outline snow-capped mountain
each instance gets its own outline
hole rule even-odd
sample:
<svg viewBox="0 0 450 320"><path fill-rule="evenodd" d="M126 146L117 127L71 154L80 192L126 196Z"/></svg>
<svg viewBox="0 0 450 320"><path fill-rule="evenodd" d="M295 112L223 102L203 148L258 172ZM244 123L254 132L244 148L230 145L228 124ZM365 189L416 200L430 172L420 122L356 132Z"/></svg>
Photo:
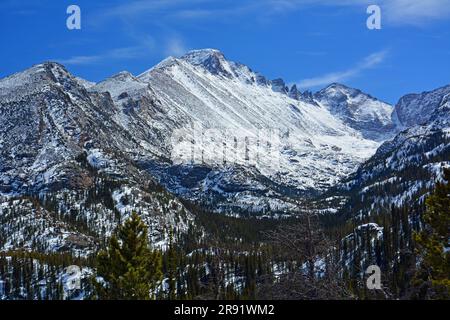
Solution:
<svg viewBox="0 0 450 320"><path fill-rule="evenodd" d="M402 97L395 107L395 112L393 115L403 128L407 128L426 123L430 118L435 110L443 103L444 99L447 99L450 94L450 85L448 85L432 91L419 94L409 94Z"/></svg>
<svg viewBox="0 0 450 320"><path fill-rule="evenodd" d="M441 167L450 166L450 86L418 95L409 95L401 99L395 108L356 89L335 83L316 93L300 92L296 86L288 86L283 79L270 80L242 64L230 61L217 49L194 50L179 58L170 57L138 76L123 71L96 84L73 76L59 63L44 63L0 80L0 252L28 251L52 257L55 253L89 260L131 212L137 212L148 226L150 244L164 250L174 235L176 243L200 243L207 240L214 229L221 229L224 219L229 219L228 231L232 223L257 221L209 215L209 210L236 216L249 215L277 218L312 210L324 214L332 221L354 219L355 231L341 241L347 249L340 258L345 265L350 265L363 249L360 245L379 242L389 229L362 220L393 205L408 204L423 198L443 172ZM22 267L15 258L7 257L2 260L3 268L12 273ZM61 261L53 261L52 277L67 277ZM361 255L362 262L371 264L376 255L374 250ZM34 268L49 268L39 261L27 260ZM230 240L240 242L240 235L231 233ZM42 276L38 271L32 280L41 283ZM93 269L86 268L86 281Z"/></svg>
<svg viewBox="0 0 450 320"><path fill-rule="evenodd" d="M365 138L380 141L384 141L392 138L396 131L396 124L391 118L393 111L393 106L383 102L364 93L359 90L350 88L340 84L333 84L318 92L314 95L315 99L322 105L326 107L332 114L341 120L346 124L362 133Z"/></svg>
<svg viewBox="0 0 450 320"><path fill-rule="evenodd" d="M139 210L149 226L154 225L154 233L150 236L157 242L164 243L170 227L185 232L192 216L177 199L163 190L150 175L134 164L133 156L146 150L116 119L120 114L109 95L86 91L85 83L70 75L64 67L55 63L44 63L0 80L0 215L2 223L0 249L37 248L42 251L80 250L79 239L87 239L81 247L84 252L94 243L93 238L101 239L111 233L119 222L133 211ZM34 236L42 233L42 238Z"/></svg>
<svg viewBox="0 0 450 320"><path fill-rule="evenodd" d="M132 166L129 166L131 150L138 150L139 146L122 125L113 121L117 113L109 95L93 93L88 93L83 85L60 65L53 63L45 63L7 78L0 80L0 141L1 147L0 182L2 193L12 193L35 192L41 190L51 190L53 185L57 188L62 185L77 186L80 181L80 166L73 160L82 154L86 154L90 164L114 175L130 178L139 177L141 173L133 172Z"/></svg>
<svg viewBox="0 0 450 320"><path fill-rule="evenodd" d="M408 95L400 99L396 108L403 126L409 123L414 125L399 133L391 140L384 142L373 156L358 169L341 187L347 191L350 196L347 202L346 211L355 213L359 217L388 208L393 205L398 206L407 204L411 205L420 200L424 200L425 196L442 177L444 167L450 167L450 94L445 93L450 87L445 87L432 92L418 95Z"/></svg>
<svg viewBox="0 0 450 320"><path fill-rule="evenodd" d="M298 210L295 199L299 196L310 196L324 192L356 172L359 166L374 155L381 144L395 136L400 129L408 125L405 114L426 113L431 120L429 109L408 110L425 100L431 104L445 100L445 90L401 100L395 108L358 90L334 84L316 93L300 92L295 85L290 88L282 79L270 80L240 63L229 61L218 49L194 50L179 58L170 57L138 76L125 71L95 84L72 76L62 65L46 63L0 80L0 157L0 189L3 194L25 194L57 191L65 187L83 189L89 181L91 168L116 179L126 180L131 184L145 181L162 185L175 195L199 202L217 211L232 213L246 212L283 214ZM390 142L386 142L378 152L385 149ZM88 169L80 159L87 161ZM392 141L401 139L402 133Z"/></svg>
<svg viewBox="0 0 450 320"><path fill-rule="evenodd" d="M186 145L174 151L188 157L175 164L183 167L182 171L191 176L188 185L184 184L177 169L171 175L171 170L154 164L147 166L170 190L190 198L201 199L222 198L228 203L242 202L243 207L255 206L255 211L269 205L269 201L258 202L265 193L271 199L284 198L287 192L279 190L288 187L290 193L322 190L334 185L342 178L354 171L360 163L372 155L380 143L379 139L369 138L355 125L359 121L363 122L360 126L379 127L379 121L385 121L384 134L387 138L389 127L394 132L389 122L391 109L388 105L362 99L353 101L353 106L360 102L360 109L373 116L372 121L365 115L354 120L354 128L333 113L329 106L317 103L311 95L299 93L295 88L289 89L281 79L270 81L242 64L227 60L221 52L211 49L193 51L180 58L170 57L137 77L138 83L128 90L134 92L143 84L148 84L161 106L165 119L163 123L173 124L167 132L161 131L162 138L166 138L166 146L172 147L172 160L181 160L173 158L174 146L169 141L175 130L182 135ZM277 136L268 138L279 145L268 153L258 151L257 146L268 141L258 139L268 131L275 132ZM260 185L257 196L252 190L239 188L234 190L232 180L241 180L240 185ZM239 154L239 150L233 150L235 143L248 150L233 158L231 165L224 152ZM191 144L200 145L197 152L191 156ZM101 87L102 91L117 92L115 84L112 88ZM206 137L212 130L220 131L217 137ZM197 166L205 168L199 176L199 170L191 169ZM205 142L208 138L215 139L214 143ZM216 177L227 171L221 180ZM262 181L267 178L271 183ZM235 170L240 167L247 170Z"/></svg>

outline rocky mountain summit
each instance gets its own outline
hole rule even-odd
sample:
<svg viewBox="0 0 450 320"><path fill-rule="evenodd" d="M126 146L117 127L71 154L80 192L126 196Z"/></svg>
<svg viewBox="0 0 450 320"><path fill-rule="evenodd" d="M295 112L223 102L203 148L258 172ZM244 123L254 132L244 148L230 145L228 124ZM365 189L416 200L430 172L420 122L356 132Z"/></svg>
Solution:
<svg viewBox="0 0 450 320"><path fill-rule="evenodd" d="M298 197L312 197L332 189L359 172L384 153L416 136L427 137L437 130L445 131L450 86L432 92L404 96L395 107L358 90L335 83L315 93L299 91L295 85L289 86L281 79L269 80L259 73L240 63L227 60L224 54L214 49L193 50L180 58L170 57L136 77L125 71L95 84L73 76L63 66L56 63L44 63L0 80L0 190L3 195L38 194L66 189L82 190L92 185L91 167L110 178L126 180L130 184L149 184L165 188L174 196L200 203L215 211L227 213L288 214L296 210Z"/></svg>

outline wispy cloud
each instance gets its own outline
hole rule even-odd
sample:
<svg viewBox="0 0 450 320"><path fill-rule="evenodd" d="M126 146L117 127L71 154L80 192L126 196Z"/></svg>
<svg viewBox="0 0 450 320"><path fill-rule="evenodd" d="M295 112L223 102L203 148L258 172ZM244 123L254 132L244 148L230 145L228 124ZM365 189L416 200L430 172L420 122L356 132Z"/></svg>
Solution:
<svg viewBox="0 0 450 320"><path fill-rule="evenodd" d="M54 60L65 65L85 65L98 64L103 62L107 63L113 60L128 60L138 58L143 56L147 51L145 47L141 46L130 47L116 48L99 54L91 55L85 55L73 56L68 58L62 59L56 59Z"/></svg>
<svg viewBox="0 0 450 320"><path fill-rule="evenodd" d="M364 0L265 0L269 3L271 3L275 11L294 11L305 7L324 6L349 7L361 7L362 9L372 4L378 4L382 9L382 14L388 23L394 25L422 25L434 21L450 17L450 0Z"/></svg>
<svg viewBox="0 0 450 320"><path fill-rule="evenodd" d="M302 9L309 8L327 7L331 10L335 8L350 8L361 11L361 15L366 15L366 9L369 4L378 3L382 8L383 26L392 25L422 25L444 18L450 17L450 0L310 0L249 0L231 1L203 0L131 0L125 3L120 3L107 9L91 15L90 23L101 28L109 27L111 23L121 23L131 41L130 45L141 46L141 30L156 30L154 41L158 44L153 46L153 53L157 52L160 56L169 54L180 55L186 46L181 40L171 39L171 34L178 32L185 23L197 23L205 21L210 21L226 23L240 23L246 17L251 17L263 23L270 22L282 15L298 14ZM98 56L80 56L67 59L68 64L90 64L102 60L106 53ZM318 32L310 32L309 36L322 36L325 34ZM316 55L313 51L302 55ZM335 78L340 74L334 74Z"/></svg>
<svg viewBox="0 0 450 320"><path fill-rule="evenodd" d="M450 17L450 0L330 0L244 0L238 1L196 0L155 0L151 1L135 0L127 3L118 5L101 14L101 19L112 18L134 19L140 17L147 17L154 14L158 15L158 19L219 19L242 16L248 14L263 16L275 16L280 14L293 13L303 9L323 6L334 7L359 7L365 15L365 8L371 4L379 4L382 8L382 13L388 23L398 25L422 24L441 19Z"/></svg>
<svg viewBox="0 0 450 320"><path fill-rule="evenodd" d="M63 59L53 59L56 61L64 65L87 65L95 63L101 60L102 56L100 55L81 55L77 56L73 56L69 58Z"/></svg>
<svg viewBox="0 0 450 320"><path fill-rule="evenodd" d="M181 56L187 52L188 50L185 45L183 41L180 37L176 36L168 39L166 45L165 54L168 56L173 56L177 57Z"/></svg>
<svg viewBox="0 0 450 320"><path fill-rule="evenodd" d="M272 0L252 0L228 1L206 0L155 0L151 1L139 0L135 0L126 3L111 7L109 10L101 12L92 22L98 25L108 20L120 18L123 21L135 21L144 20L147 22L152 21L151 18L155 18L155 24L160 25L185 20L205 20L210 19L223 20L231 18L236 18L246 14L254 14L258 12L268 12L268 10L274 11Z"/></svg>
<svg viewBox="0 0 450 320"><path fill-rule="evenodd" d="M298 87L304 89L309 89L317 87L326 85L337 82L342 82L354 77L359 76L363 72L376 66L382 63L385 59L387 57L388 51L384 51L376 52L366 57L360 62L353 67L349 69L342 71L338 72L330 73L320 76L301 80L297 84Z"/></svg>
<svg viewBox="0 0 450 320"><path fill-rule="evenodd" d="M422 25L429 22L450 17L450 0L391 0L393 1L384 0L383 3L385 13L388 20L395 24L418 24Z"/></svg>

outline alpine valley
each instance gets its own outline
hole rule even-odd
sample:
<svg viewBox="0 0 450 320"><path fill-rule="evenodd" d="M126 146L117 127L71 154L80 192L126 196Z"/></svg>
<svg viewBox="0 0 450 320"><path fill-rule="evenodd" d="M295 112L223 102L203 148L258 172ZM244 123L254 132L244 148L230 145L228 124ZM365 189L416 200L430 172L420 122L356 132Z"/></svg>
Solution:
<svg viewBox="0 0 450 320"><path fill-rule="evenodd" d="M157 292L162 298L176 277L177 298L208 297L211 273L216 262L226 271L214 298L258 297L252 281L259 282L243 271L245 266L256 266L254 274L282 274L287 270L284 261L270 259L263 234L280 226L295 224L303 215L318 215L327 233L345 244L339 254L340 264L350 268L357 258L362 268L375 259L389 271L405 249L412 250L411 230L421 230L424 201L438 182L444 181L444 168L450 167L450 85L433 91L406 95L394 106L359 90L335 83L317 92L301 92L296 85L288 85L281 79L270 80L241 63L230 61L218 50L204 49L189 52L180 58L170 57L138 76L125 71L95 84L72 75L62 64L46 62L0 80L0 253L0 299L65 299L68 291L60 286L69 275L67 265L81 265L83 286L68 298L88 298L92 290L89 280L95 272L95 257L118 227L135 211L147 226L150 245L162 253L164 279ZM406 239L401 248L377 250L387 241L387 233ZM178 268L175 276L168 276L175 245ZM401 227L396 230L397 209ZM228 256L218 263L215 258Z"/></svg>

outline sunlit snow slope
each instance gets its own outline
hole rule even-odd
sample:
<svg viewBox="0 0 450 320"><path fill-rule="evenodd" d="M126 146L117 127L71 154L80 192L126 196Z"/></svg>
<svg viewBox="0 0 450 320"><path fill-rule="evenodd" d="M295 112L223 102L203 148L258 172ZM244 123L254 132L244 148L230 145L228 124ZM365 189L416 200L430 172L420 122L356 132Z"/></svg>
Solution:
<svg viewBox="0 0 450 320"><path fill-rule="evenodd" d="M72 77L62 66L55 64L44 64L1 80L0 95L4 127L0 143L3 147L2 180L0 184L3 190L19 191L25 187L35 190L48 187L49 183L66 184L58 175L70 180L74 157L85 152L89 162L114 174L127 175L127 168L138 166L139 170L144 170L177 195L205 203L221 211L285 211L295 208L292 197L324 191L356 170L358 165L373 155L380 144L395 135L396 127L391 119L393 107L357 90L334 84L316 94L302 93L293 85L290 89L281 78L271 81L242 64L228 61L219 50L205 49L190 52L180 58L170 57L139 76L135 76L125 71L96 84ZM8 128L9 123L20 132L16 133ZM22 117L22 113L34 116ZM17 144L18 137L23 143Z"/></svg>
<svg viewBox="0 0 450 320"><path fill-rule="evenodd" d="M245 166L246 162L252 164L265 176L277 182L294 187L300 190L320 190L335 184L343 177L356 170L358 164L373 155L380 143L394 135L395 129L391 121L392 106L382 103L359 91L349 105L341 105L341 113L330 107L330 101L338 100L331 92L323 91L318 100L297 99L286 90L279 90L279 80L273 83L244 65L226 60L221 52L211 49L193 51L180 58L170 57L148 71L138 76L139 81L149 84L171 121L187 128L223 129L223 140L218 143L202 144L202 156L195 155L187 160L199 165L207 159L219 159L215 164L226 163L227 157L223 155L222 141L229 146L228 151L232 148L233 137L243 140L249 136L249 156L238 159L238 163ZM280 137L279 158L277 165L273 165L273 153L268 155L258 154L258 161L254 161L257 151L252 152L252 139L266 129L278 132ZM365 128L378 126L380 122L384 125L382 134L366 134ZM186 139L199 143L199 137L194 135L199 131L187 129L184 135ZM345 117L339 116L347 111L357 115L349 123ZM183 150L188 153L189 148Z"/></svg>

